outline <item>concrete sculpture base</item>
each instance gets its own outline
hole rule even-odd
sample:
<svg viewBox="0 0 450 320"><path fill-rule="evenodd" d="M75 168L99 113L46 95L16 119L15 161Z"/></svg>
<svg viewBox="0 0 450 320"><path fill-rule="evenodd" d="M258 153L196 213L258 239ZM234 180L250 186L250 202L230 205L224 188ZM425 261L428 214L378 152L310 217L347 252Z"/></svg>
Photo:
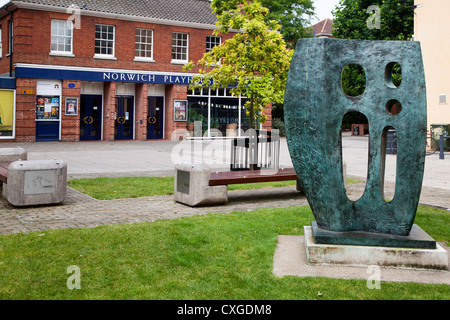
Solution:
<svg viewBox="0 0 450 320"><path fill-rule="evenodd" d="M436 249L422 249L389 247L327 244L316 244L311 227L305 225L304 230L304 235L306 255L308 264L346 265L355 266L359 266L363 265L368 266L373 265L389 267L395 267L418 268L444 270L448 270L448 252L438 244L436 244Z"/></svg>
<svg viewBox="0 0 450 320"><path fill-rule="evenodd" d="M302 235L278 235L278 241L273 258L273 274L278 277L290 276L299 277L320 277L340 279L358 279L372 283L374 274L378 274L382 290L385 282L412 282L428 284L443 284L450 285L450 270L442 270L419 268L391 267L387 267L368 265L313 264L308 263L306 259L305 248L305 237ZM441 247L450 253L450 249L444 243L440 243Z"/></svg>
<svg viewBox="0 0 450 320"><path fill-rule="evenodd" d="M315 241L318 244L328 244L351 245L372 246L393 247L397 247L423 249L436 249L436 241L418 226L414 224L409 235L405 236L361 231L347 232L338 232L325 230L318 227L316 222L312 220L312 230Z"/></svg>

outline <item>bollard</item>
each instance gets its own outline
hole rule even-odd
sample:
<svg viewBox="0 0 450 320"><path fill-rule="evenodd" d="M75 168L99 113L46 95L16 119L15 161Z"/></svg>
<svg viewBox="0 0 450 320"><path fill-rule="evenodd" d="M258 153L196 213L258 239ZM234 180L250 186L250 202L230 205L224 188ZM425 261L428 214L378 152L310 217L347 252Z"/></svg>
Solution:
<svg viewBox="0 0 450 320"><path fill-rule="evenodd" d="M445 158L444 153L444 139L450 139L450 136L445 136L442 134L440 134L439 145L440 151L439 155L439 159L443 159Z"/></svg>

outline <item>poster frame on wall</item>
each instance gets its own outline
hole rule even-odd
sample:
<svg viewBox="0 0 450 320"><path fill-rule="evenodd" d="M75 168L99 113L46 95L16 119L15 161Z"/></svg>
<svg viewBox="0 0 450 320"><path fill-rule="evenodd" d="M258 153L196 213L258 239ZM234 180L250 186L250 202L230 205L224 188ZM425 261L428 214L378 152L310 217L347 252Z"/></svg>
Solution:
<svg viewBox="0 0 450 320"><path fill-rule="evenodd" d="M65 98L65 115L68 116L77 116L78 114L78 98Z"/></svg>
<svg viewBox="0 0 450 320"><path fill-rule="evenodd" d="M188 100L174 100L174 121L187 121L188 105Z"/></svg>

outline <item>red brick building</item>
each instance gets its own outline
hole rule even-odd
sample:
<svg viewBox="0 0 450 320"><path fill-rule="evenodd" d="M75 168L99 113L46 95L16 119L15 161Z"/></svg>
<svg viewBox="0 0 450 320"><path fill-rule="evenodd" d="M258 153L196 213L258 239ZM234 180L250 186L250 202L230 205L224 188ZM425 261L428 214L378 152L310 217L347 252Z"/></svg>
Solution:
<svg viewBox="0 0 450 320"><path fill-rule="evenodd" d="M31 141L129 140L170 139L174 132L192 136L191 121L202 121L202 134L208 136L234 134L233 128L247 130L248 119L243 108L243 99L232 97L227 89L213 91L208 89L195 92L187 89L193 74L183 72L182 67L186 62L199 60L205 52L233 35L212 36L215 25L215 19L208 0L112 0L89 1L81 0L22 0L12 1L0 9L0 135L0 139L6 141ZM269 121L264 125L270 127L270 108L267 107Z"/></svg>
<svg viewBox="0 0 450 320"><path fill-rule="evenodd" d="M325 37L328 38L332 38L333 20L327 18L313 25L312 28L313 36L317 38L321 38Z"/></svg>

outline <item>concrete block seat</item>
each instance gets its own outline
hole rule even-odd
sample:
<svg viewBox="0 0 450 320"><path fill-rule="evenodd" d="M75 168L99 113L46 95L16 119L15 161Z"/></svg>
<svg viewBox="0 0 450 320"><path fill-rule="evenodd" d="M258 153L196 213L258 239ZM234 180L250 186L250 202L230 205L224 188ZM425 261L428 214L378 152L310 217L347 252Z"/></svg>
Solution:
<svg viewBox="0 0 450 320"><path fill-rule="evenodd" d="M15 206L27 206L51 204L58 204L65 200L67 192L67 164L61 160L27 160L27 154L25 150L21 148L2 148L0 151L0 180L3 184L2 189L2 195L8 202Z"/></svg>
<svg viewBox="0 0 450 320"><path fill-rule="evenodd" d="M228 201L228 189L226 185L213 186L209 186L210 173L210 169L207 165L201 164L196 164L182 163L176 165L175 170L176 169L174 185L174 195L176 201L190 206L194 206L218 204L222 204Z"/></svg>

